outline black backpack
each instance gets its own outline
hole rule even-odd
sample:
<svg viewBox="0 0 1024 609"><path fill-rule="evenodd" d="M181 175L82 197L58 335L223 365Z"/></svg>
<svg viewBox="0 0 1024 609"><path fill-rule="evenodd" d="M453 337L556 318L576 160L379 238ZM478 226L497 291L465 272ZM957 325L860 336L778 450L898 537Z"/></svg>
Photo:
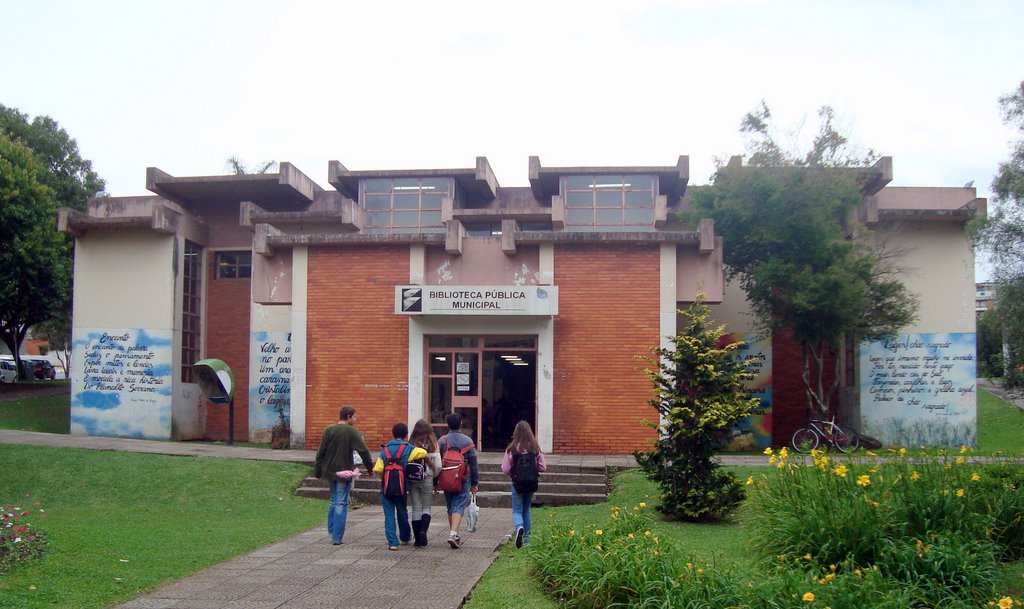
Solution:
<svg viewBox="0 0 1024 609"><path fill-rule="evenodd" d="M422 458L408 462L405 467L405 476L407 480L414 481L421 481L427 479L427 471L426 458Z"/></svg>
<svg viewBox="0 0 1024 609"><path fill-rule="evenodd" d="M531 493L536 491L538 487L539 475L536 463L536 454L532 452L520 453L514 455L511 470L511 477L515 491L520 494Z"/></svg>
<svg viewBox="0 0 1024 609"><path fill-rule="evenodd" d="M384 457L384 469L382 479L382 494L387 497L400 497L405 496L406 492L405 468L402 462L402 458L406 451L407 447L411 449L411 444L405 444L394 454L392 454L388 445L383 445L382 449Z"/></svg>

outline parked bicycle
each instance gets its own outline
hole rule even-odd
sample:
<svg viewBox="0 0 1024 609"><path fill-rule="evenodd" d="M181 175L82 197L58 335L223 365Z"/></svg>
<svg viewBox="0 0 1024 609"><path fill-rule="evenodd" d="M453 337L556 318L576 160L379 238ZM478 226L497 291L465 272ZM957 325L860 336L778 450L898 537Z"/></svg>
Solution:
<svg viewBox="0 0 1024 609"><path fill-rule="evenodd" d="M791 440L791 446L796 452L806 453L816 449L823 444L827 444L844 453L852 452L858 449L860 445L859 436L853 431L836 424L834 418L830 420L811 419L809 425L796 431Z"/></svg>

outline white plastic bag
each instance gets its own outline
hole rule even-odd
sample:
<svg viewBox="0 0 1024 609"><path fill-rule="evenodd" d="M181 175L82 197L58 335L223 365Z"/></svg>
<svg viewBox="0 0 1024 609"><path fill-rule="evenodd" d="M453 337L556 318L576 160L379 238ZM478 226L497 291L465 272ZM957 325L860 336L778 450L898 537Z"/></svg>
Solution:
<svg viewBox="0 0 1024 609"><path fill-rule="evenodd" d="M467 526L467 531L471 533L476 531L478 527L479 509L476 498L476 494L472 494L471 497L469 506L467 508L465 517Z"/></svg>

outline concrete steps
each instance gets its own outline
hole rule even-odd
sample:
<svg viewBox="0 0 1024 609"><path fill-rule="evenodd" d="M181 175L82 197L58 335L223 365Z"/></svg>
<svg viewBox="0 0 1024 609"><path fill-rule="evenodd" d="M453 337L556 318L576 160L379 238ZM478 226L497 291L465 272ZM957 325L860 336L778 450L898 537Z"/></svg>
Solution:
<svg viewBox="0 0 1024 609"><path fill-rule="evenodd" d="M549 464L547 471L541 474L538 490L533 499L533 505L554 506L600 503L606 501L608 490L608 475L606 467L579 465ZM482 507L511 507L511 481L500 471L500 463L480 461L479 466L479 480L477 502ZM369 478L364 477L357 480L352 490L352 500L362 503L378 504L380 500L380 476ZM301 496L329 500L329 488L326 482L307 477L295 494ZM439 492L434 501L443 504L443 497Z"/></svg>

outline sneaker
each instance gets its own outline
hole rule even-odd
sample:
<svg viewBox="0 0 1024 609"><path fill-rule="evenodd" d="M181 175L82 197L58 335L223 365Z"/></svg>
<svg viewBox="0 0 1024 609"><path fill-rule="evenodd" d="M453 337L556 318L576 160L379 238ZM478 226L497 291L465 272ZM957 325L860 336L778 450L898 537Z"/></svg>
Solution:
<svg viewBox="0 0 1024 609"><path fill-rule="evenodd" d="M389 546L388 550L391 551L396 551L399 549L398 546Z"/></svg>
<svg viewBox="0 0 1024 609"><path fill-rule="evenodd" d="M450 535L448 539L448 543L452 549L458 549L461 545L461 541L460 537L456 534L457 535Z"/></svg>
<svg viewBox="0 0 1024 609"><path fill-rule="evenodd" d="M515 544L516 548L522 548L523 544L524 536L525 532L523 527L519 527L516 531L515 538Z"/></svg>
<svg viewBox="0 0 1024 609"><path fill-rule="evenodd" d="M336 541L332 541L332 545L342 545L343 542L340 540Z"/></svg>

